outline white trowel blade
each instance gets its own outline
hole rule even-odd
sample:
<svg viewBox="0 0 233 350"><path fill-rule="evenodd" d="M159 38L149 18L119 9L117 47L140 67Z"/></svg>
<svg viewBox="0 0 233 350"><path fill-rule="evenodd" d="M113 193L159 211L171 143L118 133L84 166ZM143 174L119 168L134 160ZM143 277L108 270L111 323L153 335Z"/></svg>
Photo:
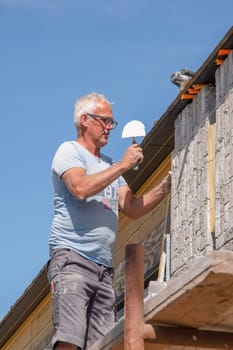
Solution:
<svg viewBox="0 0 233 350"><path fill-rule="evenodd" d="M144 124L140 121L136 120L133 120L129 122L124 126L121 137L123 138L136 137L144 137L146 134L145 128Z"/></svg>

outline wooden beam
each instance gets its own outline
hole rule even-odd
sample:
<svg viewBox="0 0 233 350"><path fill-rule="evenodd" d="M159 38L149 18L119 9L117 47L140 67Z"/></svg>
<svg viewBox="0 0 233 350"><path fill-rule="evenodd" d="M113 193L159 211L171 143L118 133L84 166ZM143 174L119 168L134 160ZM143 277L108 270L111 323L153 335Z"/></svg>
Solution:
<svg viewBox="0 0 233 350"><path fill-rule="evenodd" d="M230 54L231 50L232 49L220 49L218 52L218 56L226 56Z"/></svg>
<svg viewBox="0 0 233 350"><path fill-rule="evenodd" d="M188 89L188 94L194 95L198 94L200 90L195 89L191 88Z"/></svg>
<svg viewBox="0 0 233 350"><path fill-rule="evenodd" d="M158 344L177 346L193 347L197 348L220 349L233 349L233 333L228 332L212 331L201 330L185 327L156 326L154 325L155 340L145 340L145 342L153 343Z"/></svg>
<svg viewBox="0 0 233 350"><path fill-rule="evenodd" d="M232 50L230 49L221 49L218 51L217 58L216 57L215 61L217 65L221 65L224 61L225 58L227 58L225 57L229 55Z"/></svg>
<svg viewBox="0 0 233 350"><path fill-rule="evenodd" d="M182 94L180 98L180 100L186 100L191 99L192 100L195 96L196 95L186 94Z"/></svg>
<svg viewBox="0 0 233 350"><path fill-rule="evenodd" d="M218 66L222 64L224 61L225 60L221 58L217 58L215 61Z"/></svg>
<svg viewBox="0 0 233 350"><path fill-rule="evenodd" d="M204 84L193 84L192 87L195 91L196 90L200 91L202 87L203 88L205 86L213 86L213 84L211 83L208 83Z"/></svg>
<svg viewBox="0 0 233 350"><path fill-rule="evenodd" d="M144 339L147 338L152 339L155 337L154 330L152 326L144 323L144 298L143 300L144 292L144 246L141 244L128 244L126 247L125 279L125 312L124 335L124 350L144 350Z"/></svg>

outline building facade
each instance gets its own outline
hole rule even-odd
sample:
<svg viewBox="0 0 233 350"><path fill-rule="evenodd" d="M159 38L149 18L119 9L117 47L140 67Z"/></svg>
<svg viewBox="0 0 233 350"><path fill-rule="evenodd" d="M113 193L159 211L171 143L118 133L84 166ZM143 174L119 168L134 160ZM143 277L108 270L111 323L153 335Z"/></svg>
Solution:
<svg viewBox="0 0 233 350"><path fill-rule="evenodd" d="M116 244L114 259L115 275L114 284L119 321L114 329L94 345L91 349L123 349L124 333L125 250L127 245L137 243L144 246L144 273L145 279L144 320L153 326L157 336L156 340L145 340L145 349L182 349L221 348L233 349L233 223L231 219L233 215L233 26L172 103L143 140L144 161L137 172L131 171L124 176L137 196L146 191L158 183L168 171L172 169L172 192L156 208L142 218L132 221L120 214L119 232ZM51 319L51 299L46 274L46 265L0 323L0 350L43 350L50 341L53 331Z"/></svg>

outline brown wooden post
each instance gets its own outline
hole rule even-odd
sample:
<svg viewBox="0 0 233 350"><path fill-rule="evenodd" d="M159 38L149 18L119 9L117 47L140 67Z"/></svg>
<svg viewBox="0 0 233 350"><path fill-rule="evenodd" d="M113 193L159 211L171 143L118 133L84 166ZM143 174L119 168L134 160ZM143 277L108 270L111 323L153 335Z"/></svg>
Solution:
<svg viewBox="0 0 233 350"><path fill-rule="evenodd" d="M144 249L143 245L137 244L131 244L126 246L126 256L125 279L125 320L124 343L124 350L144 350L144 338L150 339L155 338L155 334L154 329L151 325L146 325L144 322Z"/></svg>

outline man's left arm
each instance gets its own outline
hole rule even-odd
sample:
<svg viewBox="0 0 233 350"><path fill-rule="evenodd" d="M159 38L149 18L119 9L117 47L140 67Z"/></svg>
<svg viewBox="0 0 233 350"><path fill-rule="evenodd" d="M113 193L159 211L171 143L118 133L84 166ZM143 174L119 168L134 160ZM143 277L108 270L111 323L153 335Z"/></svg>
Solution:
<svg viewBox="0 0 233 350"><path fill-rule="evenodd" d="M119 198L119 202L120 210L127 216L133 219L137 219L141 216L146 214L159 204L166 195L170 193L171 187L171 173L169 172L168 174L159 184L149 191L141 196L136 198L128 186L124 186L120 188Z"/></svg>

